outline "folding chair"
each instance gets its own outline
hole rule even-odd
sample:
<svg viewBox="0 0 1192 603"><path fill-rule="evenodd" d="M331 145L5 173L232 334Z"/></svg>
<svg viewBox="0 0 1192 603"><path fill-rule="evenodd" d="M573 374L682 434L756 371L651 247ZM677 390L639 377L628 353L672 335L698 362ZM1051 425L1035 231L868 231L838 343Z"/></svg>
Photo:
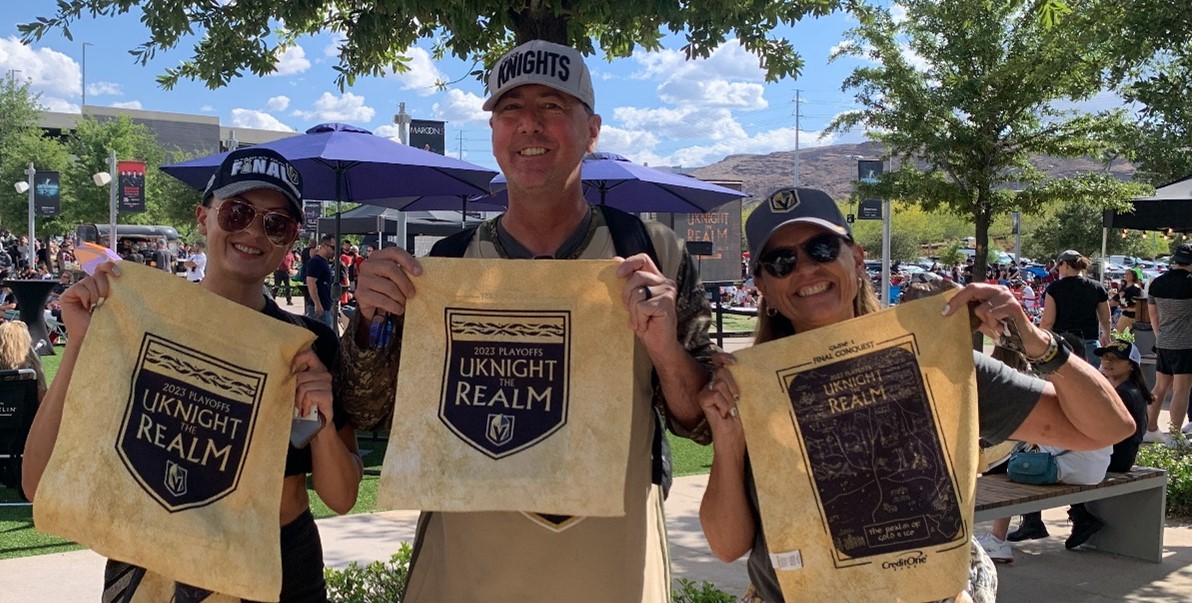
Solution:
<svg viewBox="0 0 1192 603"><path fill-rule="evenodd" d="M36 372L32 369L0 370L0 482L21 492L21 465L25 443L38 406Z"/></svg>

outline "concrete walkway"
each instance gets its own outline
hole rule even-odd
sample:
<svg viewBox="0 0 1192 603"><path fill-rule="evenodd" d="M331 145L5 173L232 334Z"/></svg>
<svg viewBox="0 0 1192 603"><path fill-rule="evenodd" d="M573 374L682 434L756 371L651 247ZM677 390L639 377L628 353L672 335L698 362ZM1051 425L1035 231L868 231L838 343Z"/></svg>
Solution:
<svg viewBox="0 0 1192 603"><path fill-rule="evenodd" d="M1066 551L1062 545L1069 532L1064 508L1043 513L1053 538L1023 543L1017 547L1015 563L999 566L1000 585L999 600L1014 603L1050 602L1065 603L1140 601L1187 601L1192 593L1192 526L1169 523L1165 531L1165 551L1162 563L1157 564L1117 557L1090 550ZM92 603L98 599L102 577L103 559L89 550L0 561L0 601L7 603ZM710 554L699 526L698 511L707 476L678 477L667 503L667 522L674 577L709 582L730 593L741 594L748 583L743 560L732 564L721 563ZM354 561L362 563L388 559L402 541L412 541L417 514L410 512L386 512L318 520L328 566L341 568ZM981 525L978 534L989 526Z"/></svg>

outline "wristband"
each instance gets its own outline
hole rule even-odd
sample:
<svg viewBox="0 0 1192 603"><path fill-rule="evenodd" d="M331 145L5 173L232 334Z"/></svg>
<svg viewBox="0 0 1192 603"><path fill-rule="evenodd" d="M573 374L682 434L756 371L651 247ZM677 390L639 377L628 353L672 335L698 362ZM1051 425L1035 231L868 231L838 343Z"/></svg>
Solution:
<svg viewBox="0 0 1192 603"><path fill-rule="evenodd" d="M1039 359L1039 362L1032 362L1033 370L1042 377L1054 373L1067 363L1072 351L1070 346L1067 341L1054 333L1051 333L1052 341L1045 356L1051 356Z"/></svg>
<svg viewBox="0 0 1192 603"><path fill-rule="evenodd" d="M1049 337L1048 345L1043 353L1035 358L1024 353L1023 351L1023 355L1027 361L1033 365L1044 363L1053 359L1058 352L1059 342L1063 339L1052 331L1046 331Z"/></svg>

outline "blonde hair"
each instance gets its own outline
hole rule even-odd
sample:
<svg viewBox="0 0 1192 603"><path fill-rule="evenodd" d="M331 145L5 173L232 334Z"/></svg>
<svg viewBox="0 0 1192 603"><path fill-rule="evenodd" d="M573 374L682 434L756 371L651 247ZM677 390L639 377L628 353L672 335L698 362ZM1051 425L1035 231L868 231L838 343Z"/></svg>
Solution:
<svg viewBox="0 0 1192 603"><path fill-rule="evenodd" d="M0 324L0 369L7 370L25 367L31 347L32 340L26 324L18 319Z"/></svg>
<svg viewBox="0 0 1192 603"><path fill-rule="evenodd" d="M760 299L758 306L758 323L754 335L754 343L761 343L778 339L795 334L796 330L788 318L776 311L771 315L765 296ZM868 278L858 275L859 287L853 302L854 318L880 310L880 305L874 289Z"/></svg>

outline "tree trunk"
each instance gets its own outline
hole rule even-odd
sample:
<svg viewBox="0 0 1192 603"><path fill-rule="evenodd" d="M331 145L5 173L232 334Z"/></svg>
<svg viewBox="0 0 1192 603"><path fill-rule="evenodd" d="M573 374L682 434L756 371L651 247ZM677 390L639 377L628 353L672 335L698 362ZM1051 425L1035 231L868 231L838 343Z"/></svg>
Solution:
<svg viewBox="0 0 1192 603"><path fill-rule="evenodd" d="M571 45L567 32L567 26L570 16L571 0L566 0L561 3L562 10L559 14L554 13L551 2L543 2L536 0L530 0L529 5L510 10L510 15L516 40L515 44L520 45L533 40L543 40L565 45Z"/></svg>
<svg viewBox="0 0 1192 603"><path fill-rule="evenodd" d="M972 277L972 282L980 283L985 282L988 262L988 236L991 219L991 213L989 207L989 197L990 193L987 188L983 187L979 190L974 216L975 220L975 253ZM978 331L973 334L973 350L983 351L983 334Z"/></svg>

